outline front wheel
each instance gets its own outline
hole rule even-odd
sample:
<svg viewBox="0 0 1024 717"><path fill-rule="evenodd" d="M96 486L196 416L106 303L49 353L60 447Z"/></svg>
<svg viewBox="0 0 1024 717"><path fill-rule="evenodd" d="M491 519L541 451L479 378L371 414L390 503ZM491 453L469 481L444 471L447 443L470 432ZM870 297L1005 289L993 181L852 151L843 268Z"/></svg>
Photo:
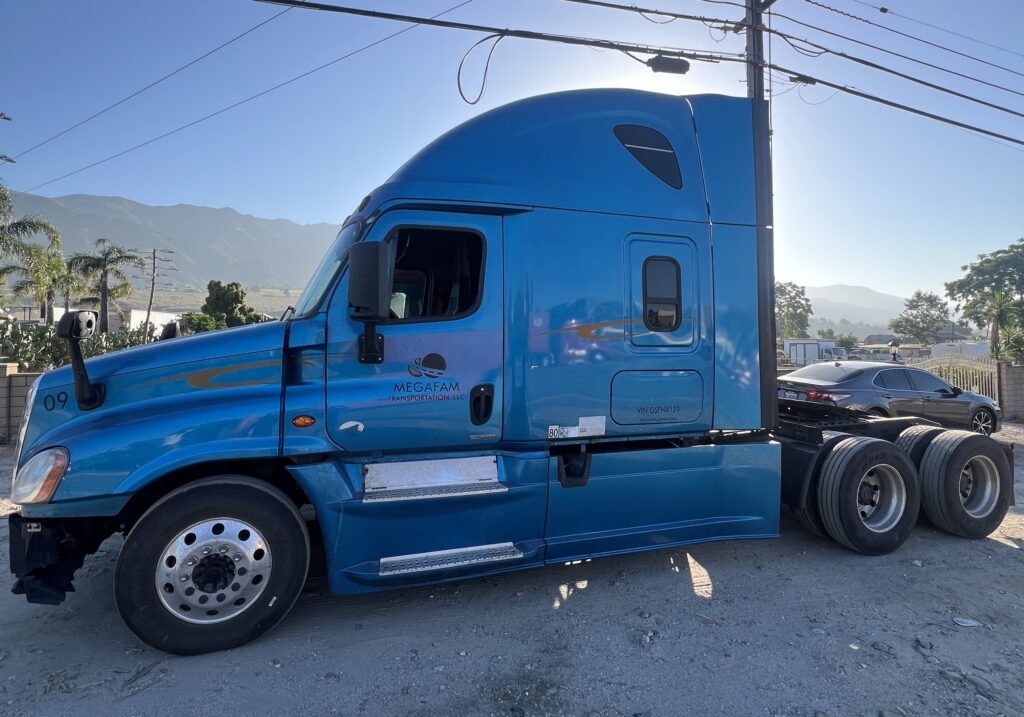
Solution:
<svg viewBox="0 0 1024 717"><path fill-rule="evenodd" d="M974 412L971 418L970 425L970 429L972 432L987 436L991 436L995 430L996 424L994 413L984 408L980 408Z"/></svg>
<svg viewBox="0 0 1024 717"><path fill-rule="evenodd" d="M305 523L292 501L277 488L244 476L218 476L191 483L168 494L145 513L128 534L115 569L115 601L122 618L139 638L157 649L176 654L197 654L232 648L260 637L279 623L291 609L300 593L308 570L310 547Z"/></svg>

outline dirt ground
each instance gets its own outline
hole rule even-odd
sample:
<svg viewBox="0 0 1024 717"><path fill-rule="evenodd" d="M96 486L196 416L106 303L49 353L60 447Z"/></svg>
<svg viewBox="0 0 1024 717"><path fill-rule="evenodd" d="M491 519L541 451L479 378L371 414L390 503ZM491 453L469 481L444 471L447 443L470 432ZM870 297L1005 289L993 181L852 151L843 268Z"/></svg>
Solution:
<svg viewBox="0 0 1024 717"><path fill-rule="evenodd" d="M1016 507L993 537L972 543L922 526L899 551L884 557L862 557L809 534L784 514L782 540L710 544L543 569L438 588L409 590L358 598L328 596L321 585L311 584L288 619L265 639L234 651L191 658L172 657L142 646L119 620L112 602L111 579L120 541L112 539L79 572L76 592L60 607L35 606L9 593L7 524L0 527L0 715L281 715L294 713L360 715L778 715L783 716L1024 715L1024 459L1018 458ZM1024 426L1010 426L1000 437L1024 444ZM0 451L0 472L9 475L10 449ZM977 626L960 626L955 618L970 618Z"/></svg>

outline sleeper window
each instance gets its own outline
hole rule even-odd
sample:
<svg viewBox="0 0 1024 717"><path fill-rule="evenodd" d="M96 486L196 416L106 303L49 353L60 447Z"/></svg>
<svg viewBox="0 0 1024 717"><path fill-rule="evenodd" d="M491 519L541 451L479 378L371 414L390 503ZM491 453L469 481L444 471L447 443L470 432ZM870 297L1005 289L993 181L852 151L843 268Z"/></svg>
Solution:
<svg viewBox="0 0 1024 717"><path fill-rule="evenodd" d="M674 259L666 257L650 257L644 262L643 273L644 307L644 322L648 329L657 332L670 332L676 330L680 325L681 305L680 267Z"/></svg>
<svg viewBox="0 0 1024 717"><path fill-rule="evenodd" d="M390 240L395 244L395 259L391 298L391 321L438 320L462 316L471 313L479 303L481 295L484 246L482 237L472 232L446 229L403 227L394 231Z"/></svg>

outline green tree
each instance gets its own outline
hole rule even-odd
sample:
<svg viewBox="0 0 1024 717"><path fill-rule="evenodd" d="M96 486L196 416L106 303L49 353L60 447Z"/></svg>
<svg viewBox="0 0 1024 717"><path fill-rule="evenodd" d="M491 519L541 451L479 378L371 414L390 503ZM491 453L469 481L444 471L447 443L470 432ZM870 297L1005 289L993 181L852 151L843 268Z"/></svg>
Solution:
<svg viewBox="0 0 1024 717"><path fill-rule="evenodd" d="M49 240L49 248L55 249L60 247L60 236L58 230L50 223L40 217L29 215L15 220L15 212L14 203L9 189L0 182L0 255L24 258L29 251L29 240L33 237L40 234L45 235Z"/></svg>
<svg viewBox="0 0 1024 717"><path fill-rule="evenodd" d="M949 321L949 308L945 301L938 294L917 290L910 298L905 301L904 310L900 315L889 323L889 329L902 336L912 338L921 343L927 342L931 336L940 331Z"/></svg>
<svg viewBox="0 0 1024 717"><path fill-rule="evenodd" d="M775 288L775 313L777 334L779 338L807 338L810 317L813 313L811 302L806 296L804 287L791 282L777 282Z"/></svg>
<svg viewBox="0 0 1024 717"><path fill-rule="evenodd" d="M245 304L245 292L239 282L232 282L226 285L218 280L213 280L208 283L208 296L202 307L203 313L216 319L219 323L229 327L262 322L264 318L251 307Z"/></svg>
<svg viewBox="0 0 1024 717"><path fill-rule="evenodd" d="M16 276L20 277L10 286L14 294L32 296L40 305L40 315L48 326L53 324L53 307L56 295L60 292L64 297L65 309L68 309L72 294L80 290L84 282L71 270L59 249L45 248L29 243L22 249L18 258L0 267L0 277L5 278Z"/></svg>
<svg viewBox="0 0 1024 717"><path fill-rule="evenodd" d="M1019 306L1024 306L1024 236L1005 249L979 255L977 261L961 267L965 276L945 284L946 295L967 320L982 328L987 328L992 324L988 307L994 294L1001 293Z"/></svg>
<svg viewBox="0 0 1024 717"><path fill-rule="evenodd" d="M987 319L990 329L989 339L992 352L998 357L1001 346L1001 334L1011 327L1016 325L1021 315L1021 307L1017 302L1001 291L997 291L990 296L984 306L983 316Z"/></svg>
<svg viewBox="0 0 1024 717"><path fill-rule="evenodd" d="M125 271L125 267L145 268L145 261L128 250L104 237L96 240L94 253L75 253L67 263L75 271L89 279L98 295L99 303L99 333L108 333L108 315L110 303L131 294L134 288L129 277Z"/></svg>
<svg viewBox="0 0 1024 717"><path fill-rule="evenodd" d="M835 337L836 345L841 347L849 351L856 348L859 343L857 337L852 334L841 334L836 336Z"/></svg>
<svg viewBox="0 0 1024 717"><path fill-rule="evenodd" d="M828 340L836 339L836 333L834 329L830 328L819 328L816 333L819 339L823 339Z"/></svg>
<svg viewBox="0 0 1024 717"><path fill-rule="evenodd" d="M180 326L182 332L186 334L193 334L225 328L226 324L214 317L204 313L186 313L181 317Z"/></svg>

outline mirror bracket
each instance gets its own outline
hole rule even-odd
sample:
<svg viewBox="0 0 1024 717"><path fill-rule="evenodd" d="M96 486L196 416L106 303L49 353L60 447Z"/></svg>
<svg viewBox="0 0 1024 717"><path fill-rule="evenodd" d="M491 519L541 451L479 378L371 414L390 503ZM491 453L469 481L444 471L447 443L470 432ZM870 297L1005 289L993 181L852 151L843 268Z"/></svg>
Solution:
<svg viewBox="0 0 1024 717"><path fill-rule="evenodd" d="M379 364L383 362L384 358L384 336L378 333L376 329L376 323L367 321L364 325L363 333L359 335L358 346L358 361L363 364Z"/></svg>

